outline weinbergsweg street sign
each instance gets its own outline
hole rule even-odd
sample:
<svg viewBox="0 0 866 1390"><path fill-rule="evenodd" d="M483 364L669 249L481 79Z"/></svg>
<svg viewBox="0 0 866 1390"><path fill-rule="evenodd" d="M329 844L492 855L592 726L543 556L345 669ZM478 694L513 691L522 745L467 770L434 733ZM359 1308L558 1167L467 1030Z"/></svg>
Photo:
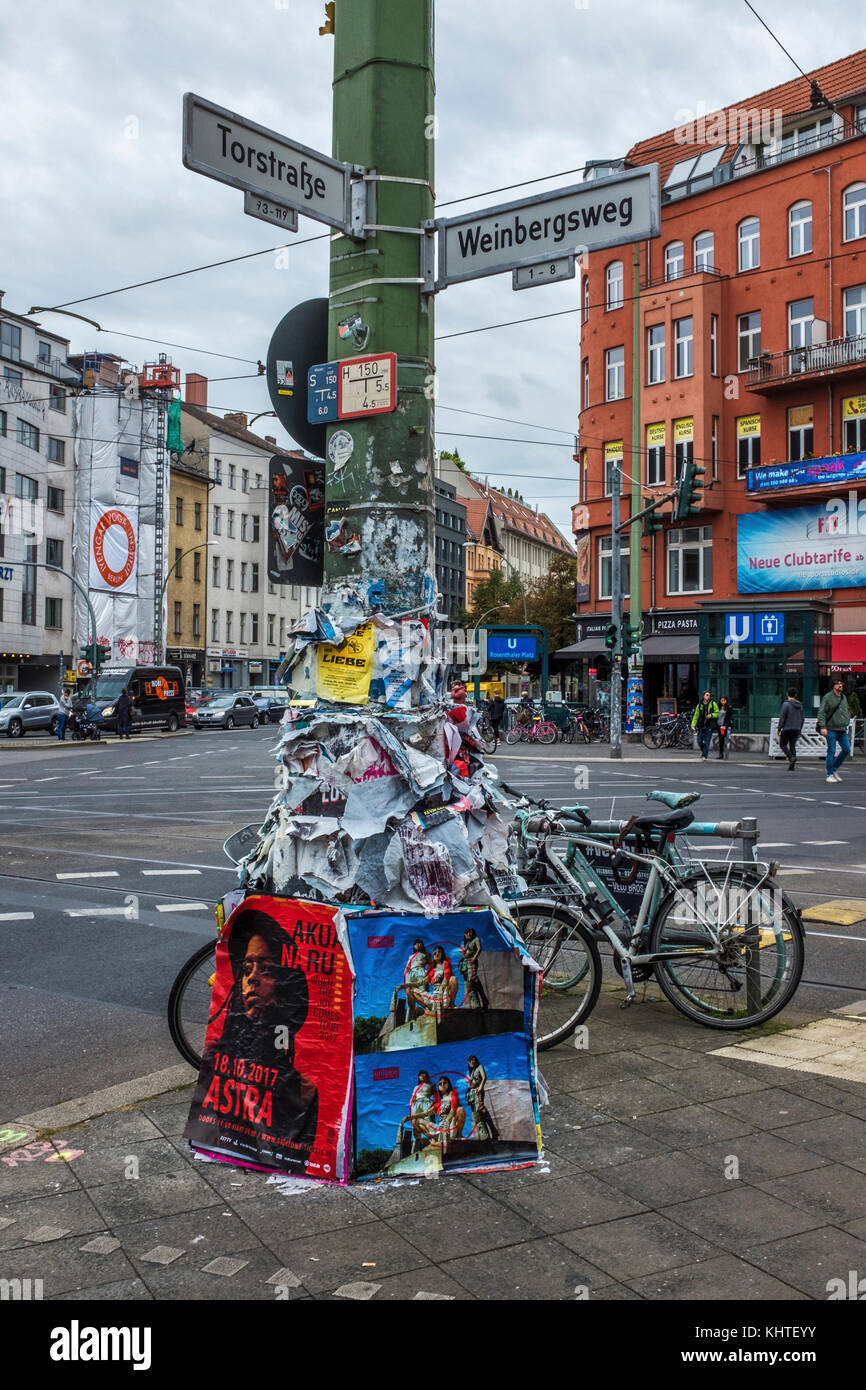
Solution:
<svg viewBox="0 0 866 1390"><path fill-rule="evenodd" d="M285 203L272 199L268 199L247 190L244 195L244 212L249 215L292 232L298 232L298 214L296 210Z"/></svg>
<svg viewBox="0 0 866 1390"><path fill-rule="evenodd" d="M589 252L655 237L660 234L659 165L647 166L477 212L435 221L438 238L438 271L435 288L500 273L546 259L552 262L571 253Z"/></svg>
<svg viewBox="0 0 866 1390"><path fill-rule="evenodd" d="M226 184L271 199L356 237L363 237L363 217L352 216L351 166L337 161L194 94L184 95L183 166Z"/></svg>

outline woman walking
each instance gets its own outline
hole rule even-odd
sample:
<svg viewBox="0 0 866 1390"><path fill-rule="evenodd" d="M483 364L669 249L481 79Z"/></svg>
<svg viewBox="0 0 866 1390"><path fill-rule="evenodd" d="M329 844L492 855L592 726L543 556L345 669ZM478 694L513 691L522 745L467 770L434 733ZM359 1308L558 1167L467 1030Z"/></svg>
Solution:
<svg viewBox="0 0 866 1390"><path fill-rule="evenodd" d="M726 696L721 696L719 700L718 729L718 759L723 760L725 756L725 744L730 731L731 713L730 705Z"/></svg>
<svg viewBox="0 0 866 1390"><path fill-rule="evenodd" d="M712 698L710 691L706 690L692 717L691 726L697 733L701 756L701 760L707 761L713 733L716 731L719 714L719 706Z"/></svg>

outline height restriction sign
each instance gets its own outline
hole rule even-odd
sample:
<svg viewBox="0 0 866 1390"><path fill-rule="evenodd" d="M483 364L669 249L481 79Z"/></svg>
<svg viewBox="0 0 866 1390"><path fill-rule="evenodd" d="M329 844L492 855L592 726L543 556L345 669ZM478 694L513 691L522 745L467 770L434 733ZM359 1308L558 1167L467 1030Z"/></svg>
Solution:
<svg viewBox="0 0 866 1390"><path fill-rule="evenodd" d="M340 360L339 365L338 398L338 418L345 419L392 411L396 408L396 353L389 352L379 354Z"/></svg>

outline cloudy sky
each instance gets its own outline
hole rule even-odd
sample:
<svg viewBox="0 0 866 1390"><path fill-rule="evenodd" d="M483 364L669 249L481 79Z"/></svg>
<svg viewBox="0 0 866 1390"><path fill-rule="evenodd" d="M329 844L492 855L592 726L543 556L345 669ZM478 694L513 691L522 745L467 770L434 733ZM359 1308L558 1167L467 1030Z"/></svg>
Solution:
<svg viewBox="0 0 866 1390"><path fill-rule="evenodd" d="M157 7L78 0L41 0L37 8L0 19L0 207L0 283L8 309L59 304L210 262L275 247L279 231L242 214L240 193L182 168L181 97L189 89L325 152L330 152L333 40L318 36L325 0L163 0ZM448 208L449 214L579 181L572 171L587 160L622 155L635 141L677 124L686 109L710 111L795 76L795 69L740 0L551 0L539 7L512 0L437 0L437 196L442 202L553 174L533 187ZM573 470L571 440L577 424L578 316L574 314L443 340L438 347L438 446L459 450L475 471L502 487L515 484L568 534ZM327 241L315 241L290 252L286 269L270 254L72 306L110 331L98 333L65 317L42 315L44 326L71 337L73 351L99 346L139 365L165 345L175 364L208 375L212 409L270 410L264 380L251 377L279 318L299 301L327 293ZM509 274L448 288L437 297L437 335L445 335L576 307L578 280L514 295ZM832 0L833 24L822 22L813 0L755 0L756 7L806 71L866 45L862 0ZM325 230L302 217L297 240ZM522 427L457 412L470 411L526 422ZM256 427L287 439L271 419ZM517 444L472 435L520 436Z"/></svg>

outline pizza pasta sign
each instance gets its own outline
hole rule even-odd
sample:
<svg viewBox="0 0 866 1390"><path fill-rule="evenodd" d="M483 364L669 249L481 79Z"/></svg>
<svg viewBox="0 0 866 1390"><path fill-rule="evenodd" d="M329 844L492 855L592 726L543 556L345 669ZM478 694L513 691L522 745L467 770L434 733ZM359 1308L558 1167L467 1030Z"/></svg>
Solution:
<svg viewBox="0 0 866 1390"><path fill-rule="evenodd" d="M105 507L102 503L92 502L91 507L89 584L91 589L111 593L137 593L138 526L138 506L130 505Z"/></svg>

